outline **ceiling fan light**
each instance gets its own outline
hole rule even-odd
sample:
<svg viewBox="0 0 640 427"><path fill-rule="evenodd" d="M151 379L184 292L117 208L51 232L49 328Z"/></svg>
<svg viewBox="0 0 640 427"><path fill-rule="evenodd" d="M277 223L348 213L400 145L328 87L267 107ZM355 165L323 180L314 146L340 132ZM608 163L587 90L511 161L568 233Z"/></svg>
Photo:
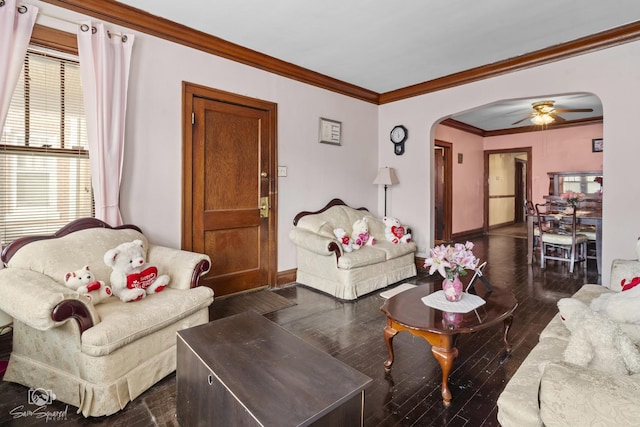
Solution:
<svg viewBox="0 0 640 427"><path fill-rule="evenodd" d="M543 126L543 125L547 125L554 122L554 118L551 115L547 114L539 114L532 117L531 120L534 125Z"/></svg>

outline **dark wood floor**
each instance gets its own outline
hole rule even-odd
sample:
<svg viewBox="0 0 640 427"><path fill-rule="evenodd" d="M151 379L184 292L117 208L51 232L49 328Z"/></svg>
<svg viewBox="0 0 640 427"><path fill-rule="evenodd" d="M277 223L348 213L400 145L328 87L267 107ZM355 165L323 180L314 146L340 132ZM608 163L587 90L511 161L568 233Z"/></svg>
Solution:
<svg viewBox="0 0 640 427"><path fill-rule="evenodd" d="M537 342L539 333L557 311L555 303L560 298L571 295L584 283L599 283L594 263L590 261L586 271L579 267L570 275L565 265L550 263L545 271L526 265L526 240L505 234L475 238L475 254L489 263L484 273L494 286L511 289L519 302L510 336L513 351L509 356L502 347L500 327L461 337L458 342L459 354L449 381L453 397L452 405L446 409L442 404L440 393L441 371L426 342L407 333L399 333L394 340L395 360L391 373L386 374L382 365L388 354L381 335L386 321L379 309L384 300L376 292L353 302L343 302L301 286L293 286L275 291L298 304L264 315L305 341L328 353L372 378L374 382L366 389L365 406L365 426L498 426L496 418L496 399L522 361ZM75 414L75 408L69 406L65 421L49 421L46 425L170 426L178 426L175 414L175 375L171 374L114 416L87 420ZM6 382L0 384L0 426L44 425L43 420L31 416L13 420L9 412L14 408L27 403L27 388ZM422 273L410 282L419 283L438 279ZM48 411L64 411L66 405L55 402L48 407Z"/></svg>

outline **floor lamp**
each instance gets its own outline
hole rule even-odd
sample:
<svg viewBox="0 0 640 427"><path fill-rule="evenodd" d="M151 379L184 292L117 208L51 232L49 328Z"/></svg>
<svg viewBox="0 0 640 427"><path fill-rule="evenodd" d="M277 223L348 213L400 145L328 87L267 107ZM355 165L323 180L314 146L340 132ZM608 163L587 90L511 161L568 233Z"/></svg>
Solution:
<svg viewBox="0 0 640 427"><path fill-rule="evenodd" d="M384 211L384 215L387 216L387 190L388 186L394 185L399 183L394 169L387 167L380 168L376 177L373 183L379 185L384 185L385 198Z"/></svg>

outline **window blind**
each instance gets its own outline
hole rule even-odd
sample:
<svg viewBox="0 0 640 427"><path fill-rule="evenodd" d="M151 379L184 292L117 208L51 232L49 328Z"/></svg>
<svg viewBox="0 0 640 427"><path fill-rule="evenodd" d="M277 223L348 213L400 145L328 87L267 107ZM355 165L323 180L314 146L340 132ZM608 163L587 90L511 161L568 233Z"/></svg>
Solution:
<svg viewBox="0 0 640 427"><path fill-rule="evenodd" d="M0 243L4 246L19 237L42 234L51 234L72 220L83 217L94 216L88 145L78 58L50 52L30 49L25 57L24 63L0 140Z"/></svg>

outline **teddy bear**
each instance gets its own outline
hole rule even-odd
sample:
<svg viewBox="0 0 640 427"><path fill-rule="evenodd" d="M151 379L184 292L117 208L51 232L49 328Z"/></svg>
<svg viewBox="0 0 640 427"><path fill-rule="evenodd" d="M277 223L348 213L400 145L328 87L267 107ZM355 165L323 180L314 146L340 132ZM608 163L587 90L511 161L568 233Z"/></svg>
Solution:
<svg viewBox="0 0 640 427"><path fill-rule="evenodd" d="M375 244L375 238L369 234L368 219L365 217L355 221L352 227L352 232L351 237L353 249L358 249L366 245L371 245Z"/></svg>
<svg viewBox="0 0 640 427"><path fill-rule="evenodd" d="M622 291L616 292L605 293L596 298L592 301L590 306L592 310L601 313L614 321L621 323L640 323L640 310L637 308L640 307L640 286L635 286L636 278L625 284L625 279L621 281Z"/></svg>
<svg viewBox="0 0 640 427"><path fill-rule="evenodd" d="M617 323L605 316L592 310L584 303L574 298L562 298L557 303L562 321L571 333L568 344L564 352L564 360L570 363L614 374L626 375L640 373L640 354L633 342L623 331Z"/></svg>
<svg viewBox="0 0 640 427"><path fill-rule="evenodd" d="M392 217L388 216L383 216L383 222L385 226L385 236L387 240L395 244L402 243L406 243L411 242L411 235L408 231L400 222L397 218Z"/></svg>
<svg viewBox="0 0 640 427"><path fill-rule="evenodd" d="M158 276L158 271L156 266L146 264L146 252L142 241L138 239L133 241L122 243L115 248L108 250L104 256L104 263L113 269L110 278L113 294L125 302L137 301L149 294L160 292L169 284L170 278L166 274Z"/></svg>
<svg viewBox="0 0 640 427"><path fill-rule="evenodd" d="M333 230L334 234L338 240L341 244L344 252L352 252L353 249L352 246L351 238L348 236L346 231L342 228L338 228Z"/></svg>
<svg viewBox="0 0 640 427"><path fill-rule="evenodd" d="M96 280L88 265L86 265L81 269L71 272L65 274L64 282L67 287L76 291L94 305L102 302L112 296L112 290L110 286L101 281Z"/></svg>

